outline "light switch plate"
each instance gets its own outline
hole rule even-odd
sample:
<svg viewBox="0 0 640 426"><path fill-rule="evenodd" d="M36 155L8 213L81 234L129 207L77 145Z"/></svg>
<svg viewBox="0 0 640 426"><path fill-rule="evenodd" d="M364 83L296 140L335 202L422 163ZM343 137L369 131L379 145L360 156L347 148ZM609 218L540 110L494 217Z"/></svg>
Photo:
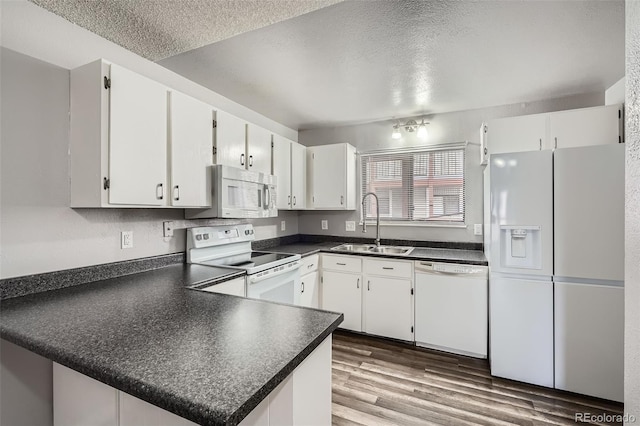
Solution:
<svg viewBox="0 0 640 426"><path fill-rule="evenodd" d="M133 248L133 231L122 231L121 234L121 249Z"/></svg>
<svg viewBox="0 0 640 426"><path fill-rule="evenodd" d="M286 229L286 222L287 221L283 220L281 222L281 231L285 231Z"/></svg>
<svg viewBox="0 0 640 426"><path fill-rule="evenodd" d="M346 231L355 231L355 221L346 221L345 223L346 227Z"/></svg>
<svg viewBox="0 0 640 426"><path fill-rule="evenodd" d="M474 235L483 235L483 225L481 224L474 224Z"/></svg>
<svg viewBox="0 0 640 426"><path fill-rule="evenodd" d="M328 230L328 220L322 220L321 223L321 229L324 230Z"/></svg>

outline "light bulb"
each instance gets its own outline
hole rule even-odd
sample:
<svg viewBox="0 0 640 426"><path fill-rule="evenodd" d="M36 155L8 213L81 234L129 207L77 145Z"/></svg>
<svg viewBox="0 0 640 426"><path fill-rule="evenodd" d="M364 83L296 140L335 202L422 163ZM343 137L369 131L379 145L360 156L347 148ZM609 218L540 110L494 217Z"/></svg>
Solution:
<svg viewBox="0 0 640 426"><path fill-rule="evenodd" d="M401 138L401 134L399 129L397 125L393 127L392 139L399 139Z"/></svg>

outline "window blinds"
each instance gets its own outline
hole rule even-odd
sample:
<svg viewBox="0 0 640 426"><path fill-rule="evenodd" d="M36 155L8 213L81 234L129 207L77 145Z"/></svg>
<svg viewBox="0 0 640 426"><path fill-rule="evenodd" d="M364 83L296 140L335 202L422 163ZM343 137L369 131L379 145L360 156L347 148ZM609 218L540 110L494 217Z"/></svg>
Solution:
<svg viewBox="0 0 640 426"><path fill-rule="evenodd" d="M361 154L361 196L372 191L379 197L380 218L389 221L464 222L465 193L464 176L465 147L460 145L437 148L431 147L406 151L391 151L376 153ZM374 219L376 214L375 197L367 197L363 214L366 219Z"/></svg>

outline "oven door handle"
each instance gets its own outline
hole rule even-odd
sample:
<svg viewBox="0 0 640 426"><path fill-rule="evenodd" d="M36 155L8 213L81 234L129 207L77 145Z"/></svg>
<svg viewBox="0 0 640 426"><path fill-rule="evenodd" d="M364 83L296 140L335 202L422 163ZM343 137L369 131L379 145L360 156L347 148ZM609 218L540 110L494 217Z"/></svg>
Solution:
<svg viewBox="0 0 640 426"><path fill-rule="evenodd" d="M265 280L279 276L288 273L295 272L299 269L300 265L300 261L294 261L292 266L283 269L279 271L274 272L270 272L269 274L258 277L257 274L251 275L248 276L248 280L249 284L255 284Z"/></svg>

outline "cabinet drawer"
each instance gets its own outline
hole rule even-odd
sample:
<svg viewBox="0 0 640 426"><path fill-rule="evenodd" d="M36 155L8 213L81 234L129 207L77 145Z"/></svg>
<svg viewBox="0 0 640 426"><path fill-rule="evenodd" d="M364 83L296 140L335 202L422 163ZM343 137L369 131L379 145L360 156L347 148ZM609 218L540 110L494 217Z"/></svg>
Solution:
<svg viewBox="0 0 640 426"><path fill-rule="evenodd" d="M301 275L302 275L318 270L319 256L318 254L313 254L315 255L310 255L305 257L301 259L301 266L300 271Z"/></svg>
<svg viewBox="0 0 640 426"><path fill-rule="evenodd" d="M323 255L322 260L322 266L323 270L332 270L336 271L349 272L360 273L362 270L362 263L360 258L355 256L347 256L327 255Z"/></svg>
<svg viewBox="0 0 640 426"><path fill-rule="evenodd" d="M411 262L371 259L364 259L364 273L370 275L374 275L387 276L399 278L412 278L412 266Z"/></svg>

